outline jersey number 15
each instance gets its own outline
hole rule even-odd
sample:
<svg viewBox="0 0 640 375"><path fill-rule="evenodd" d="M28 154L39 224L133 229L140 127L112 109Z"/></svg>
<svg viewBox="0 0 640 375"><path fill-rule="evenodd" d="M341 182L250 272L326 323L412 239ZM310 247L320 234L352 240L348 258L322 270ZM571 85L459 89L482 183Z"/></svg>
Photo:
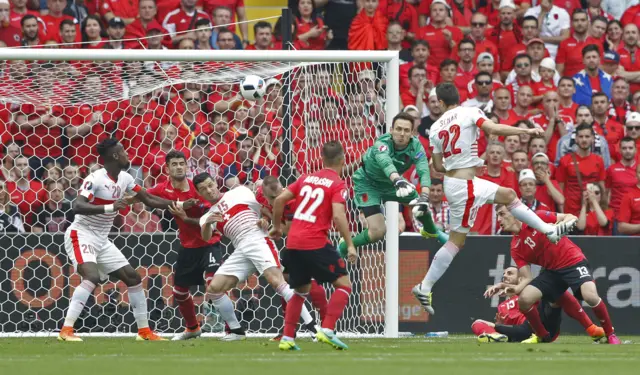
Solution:
<svg viewBox="0 0 640 375"><path fill-rule="evenodd" d="M311 186L306 185L301 188L299 193L303 199L297 208L294 214L294 219L315 223L317 218L314 214L317 209L322 203L324 199L324 190L320 188L313 189Z"/></svg>
<svg viewBox="0 0 640 375"><path fill-rule="evenodd" d="M446 158L452 155L460 154L463 151L455 146L460 136L461 130L460 125L452 125L449 127L449 131L443 130L438 133L438 137L443 141L442 148L444 157ZM451 143L449 141L451 137Z"/></svg>

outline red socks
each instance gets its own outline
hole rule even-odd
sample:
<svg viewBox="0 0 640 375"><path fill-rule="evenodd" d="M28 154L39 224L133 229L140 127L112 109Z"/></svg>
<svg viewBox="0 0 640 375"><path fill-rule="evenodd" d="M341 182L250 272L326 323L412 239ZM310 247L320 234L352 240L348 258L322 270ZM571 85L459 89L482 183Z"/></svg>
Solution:
<svg viewBox="0 0 640 375"><path fill-rule="evenodd" d="M572 294L567 291L554 303L559 305L568 316L574 319L580 323L583 327L585 329L589 328L593 323L582 307L580 303Z"/></svg>
<svg viewBox="0 0 640 375"><path fill-rule="evenodd" d="M497 333L497 331L492 327L485 322L483 321L474 321L474 322L471 327L472 331L473 331L474 335L478 336L484 333L488 334Z"/></svg>
<svg viewBox="0 0 640 375"><path fill-rule="evenodd" d="M606 335L609 336L613 334L614 332L611 321L609 316L608 311L604 303L601 298L601 300L596 306L592 307L594 313L600 321L604 330Z"/></svg>
<svg viewBox="0 0 640 375"><path fill-rule="evenodd" d="M549 332L546 329L542 323L537 309L537 305L533 305L528 311L524 312L524 314L529 322L536 335L540 338L545 338L549 336Z"/></svg>
<svg viewBox="0 0 640 375"><path fill-rule="evenodd" d="M285 315L285 322L283 335L290 338L295 338L297 329L298 322L300 319L301 312L306 296L294 292L293 297L288 301L286 310Z"/></svg>
<svg viewBox="0 0 640 375"><path fill-rule="evenodd" d="M348 303L351 291L351 287L337 287L332 295L327 307L326 318L322 320L322 328L326 328L328 329L335 330L335 325L337 321L341 316L345 307Z"/></svg>
<svg viewBox="0 0 640 375"><path fill-rule="evenodd" d="M328 302L326 298L326 293L325 289L314 280L311 280L311 288L309 294L311 300L313 305L318 311L320 316L320 320L324 322L327 311Z"/></svg>
<svg viewBox="0 0 640 375"><path fill-rule="evenodd" d="M178 308L185 321L186 328L193 329L198 328L198 324L195 312L195 307L191 296L188 288L184 287L174 286L173 291L174 300L178 303Z"/></svg>

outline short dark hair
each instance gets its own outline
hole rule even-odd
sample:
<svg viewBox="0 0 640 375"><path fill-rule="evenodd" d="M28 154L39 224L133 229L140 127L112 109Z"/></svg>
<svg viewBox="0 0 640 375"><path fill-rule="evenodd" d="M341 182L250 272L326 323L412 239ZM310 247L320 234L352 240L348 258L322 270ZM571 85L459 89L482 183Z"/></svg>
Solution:
<svg viewBox="0 0 640 375"><path fill-rule="evenodd" d="M336 140L331 141L327 142L323 145L322 150L322 156L325 166L333 166L337 164L340 160L344 159L344 150L340 142Z"/></svg>
<svg viewBox="0 0 640 375"><path fill-rule="evenodd" d="M119 144L119 143L118 139L114 138L107 138L98 143L96 147L97 153L102 157L106 159L106 156L109 155L111 149Z"/></svg>
<svg viewBox="0 0 640 375"><path fill-rule="evenodd" d="M33 19L37 21L37 17L31 14L26 14L28 15L23 16L20 21L21 27L24 27L25 22L31 19Z"/></svg>
<svg viewBox="0 0 640 375"><path fill-rule="evenodd" d="M268 175L263 179L263 183L262 183L264 187L268 187L271 188L277 186L277 185L279 182L278 178L272 175Z"/></svg>
<svg viewBox="0 0 640 375"><path fill-rule="evenodd" d="M521 149L519 149L515 150L512 154L512 158L516 153L525 153L523 154L527 155L527 159L528 157L528 153L525 151Z"/></svg>
<svg viewBox="0 0 640 375"><path fill-rule="evenodd" d="M575 83L572 77L567 76L563 76L559 79L558 84L559 86L561 82L565 80L570 81L575 87Z"/></svg>
<svg viewBox="0 0 640 375"><path fill-rule="evenodd" d="M595 132L592 125L590 124L583 123L579 125L578 125L575 130L576 134L581 131L585 130L589 130L593 136L594 134L595 136Z"/></svg>
<svg viewBox="0 0 640 375"><path fill-rule="evenodd" d="M604 96L607 100L608 101L609 101L609 97L603 92L597 92L592 94L592 98L591 102L593 103L593 99L595 98Z"/></svg>
<svg viewBox="0 0 640 375"><path fill-rule="evenodd" d="M402 28L402 24L399 21L395 20L390 20L387 26L387 29L392 26L401 26ZM313 1L312 4L314 3Z"/></svg>
<svg viewBox="0 0 640 375"><path fill-rule="evenodd" d="M468 38L463 38L458 44L458 49L460 49L463 44L469 44L473 45L474 49L476 48L476 44L472 39Z"/></svg>
<svg viewBox="0 0 640 375"><path fill-rule="evenodd" d="M584 14L587 18L588 20L588 14L586 10L581 8L575 8L571 15L571 20L573 21L575 16L579 14Z"/></svg>
<svg viewBox="0 0 640 375"><path fill-rule="evenodd" d="M524 23L526 21L534 21L536 23L536 27L538 27L539 23L538 19L534 16L530 15L523 18L522 23Z"/></svg>
<svg viewBox="0 0 640 375"><path fill-rule="evenodd" d="M582 57L584 57L587 53L592 52L596 52L599 56L600 54L600 50L598 46L594 44L590 44L582 48Z"/></svg>
<svg viewBox="0 0 640 375"><path fill-rule="evenodd" d="M393 117L392 122L391 128L394 128L397 121L399 120L403 120L411 122L413 124L415 120L415 117L406 112L401 112L397 114L397 115Z"/></svg>
<svg viewBox="0 0 640 375"><path fill-rule="evenodd" d="M267 28L269 28L270 30L274 30L273 29L272 25L268 22L264 21L260 21L255 24L254 25L254 35L258 33L258 29Z"/></svg>
<svg viewBox="0 0 640 375"><path fill-rule="evenodd" d="M213 177L210 174L206 172L201 172L203 173L200 173L195 176L194 177L192 181L197 190L198 189L198 185L208 179L212 179L213 181Z"/></svg>
<svg viewBox="0 0 640 375"><path fill-rule="evenodd" d="M438 185L442 185L444 180L435 178L431 180L431 186Z"/></svg>
<svg viewBox="0 0 640 375"><path fill-rule="evenodd" d="M577 116L578 111L583 108L588 110L590 114L592 114L591 107L587 105L583 104L581 105L580 105L576 108L574 116Z"/></svg>
<svg viewBox="0 0 640 375"><path fill-rule="evenodd" d="M428 42L424 40L418 39L413 42L411 46L411 50L418 46L423 46L427 48L429 50L431 50L430 46Z"/></svg>
<svg viewBox="0 0 640 375"><path fill-rule="evenodd" d="M535 126L531 121L524 119L523 120L519 120L512 126L517 127L521 124L524 124L530 129L534 128Z"/></svg>
<svg viewBox="0 0 640 375"><path fill-rule="evenodd" d="M458 62L452 59L445 59L440 63L439 68L439 70L441 70L448 66L453 65L457 68L458 66Z"/></svg>
<svg viewBox="0 0 640 375"><path fill-rule="evenodd" d="M591 22L592 25L595 21L600 21L606 23L604 24L608 24L608 19L605 17L601 15L597 15L599 16L592 17Z"/></svg>
<svg viewBox="0 0 640 375"><path fill-rule="evenodd" d="M202 19L198 19L195 23L195 28L197 28L200 26L211 26L211 22L206 18L200 18Z"/></svg>
<svg viewBox="0 0 640 375"><path fill-rule="evenodd" d="M460 100L460 96L458 91L454 84L447 82L440 84L436 86L436 93L437 99L442 101L446 106L450 106L459 104Z"/></svg>
<svg viewBox="0 0 640 375"><path fill-rule="evenodd" d="M165 163L168 165L172 159L183 159L186 163L186 157L184 153L180 151L176 150L171 150L170 152L166 154L165 159Z"/></svg>
<svg viewBox="0 0 640 375"><path fill-rule="evenodd" d="M412 75L415 70L425 70L426 72L426 67L422 64L416 64L409 69L408 74L408 78L411 79Z"/></svg>
<svg viewBox="0 0 640 375"><path fill-rule="evenodd" d="M60 23L59 28L60 32L62 30L64 26L71 26L75 28L75 22L69 19L65 19Z"/></svg>
<svg viewBox="0 0 640 375"><path fill-rule="evenodd" d="M634 139L629 136L627 136L623 137L620 141L620 145L621 144L624 142L632 142L634 145L635 146L636 144Z"/></svg>
<svg viewBox="0 0 640 375"><path fill-rule="evenodd" d="M475 75L474 80L474 81L478 82L476 81L482 76L488 76L491 81L492 79L492 78L491 74L485 71L481 71Z"/></svg>
<svg viewBox="0 0 640 375"><path fill-rule="evenodd" d="M218 39L220 35L226 33L230 33L234 35L235 35L231 30L225 27L220 27L222 28L218 28ZM216 40L217 42L217 37Z"/></svg>
<svg viewBox="0 0 640 375"><path fill-rule="evenodd" d="M513 60L513 64L514 66L516 65L516 61L520 59L524 58L528 59L530 65L531 63L532 65L532 59L530 55L526 54L519 54L515 56Z"/></svg>

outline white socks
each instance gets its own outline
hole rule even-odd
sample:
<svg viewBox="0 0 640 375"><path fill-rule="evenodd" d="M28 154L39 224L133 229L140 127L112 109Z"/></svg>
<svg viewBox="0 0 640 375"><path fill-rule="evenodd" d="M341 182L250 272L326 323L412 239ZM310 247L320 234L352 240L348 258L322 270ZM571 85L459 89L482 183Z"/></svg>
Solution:
<svg viewBox="0 0 640 375"><path fill-rule="evenodd" d="M275 291L281 296L288 302L293 296L294 292L286 282L279 286ZM303 304L301 312L301 316L306 326L314 321L312 317L304 304Z"/></svg>
<svg viewBox="0 0 640 375"><path fill-rule="evenodd" d="M139 284L134 286L128 287L129 302L132 308L133 314L136 321L138 330L149 327L148 318L147 305L147 301L142 284Z"/></svg>
<svg viewBox="0 0 640 375"><path fill-rule="evenodd" d="M424 279L421 284L421 290L426 293L430 292L434 284L439 280L449 267L455 256L459 251L458 247L451 242L446 242L438 251L435 256Z"/></svg>
<svg viewBox="0 0 640 375"><path fill-rule="evenodd" d="M525 205L518 199L515 199L511 204L507 205L507 208L516 219L545 234L553 230L553 225L545 222L534 212Z"/></svg>
<svg viewBox="0 0 640 375"><path fill-rule="evenodd" d="M64 327L73 327L77 319L81 313L84 308L89 297L92 293L96 286L91 282L87 280L83 280L79 286L75 290L71 298L71 300L66 316L64 323Z"/></svg>
<svg viewBox="0 0 640 375"><path fill-rule="evenodd" d="M207 300L211 300L213 305L222 318L228 325L230 329L237 329L242 328L235 314L234 307L233 303L227 294L213 294L207 293L206 296Z"/></svg>

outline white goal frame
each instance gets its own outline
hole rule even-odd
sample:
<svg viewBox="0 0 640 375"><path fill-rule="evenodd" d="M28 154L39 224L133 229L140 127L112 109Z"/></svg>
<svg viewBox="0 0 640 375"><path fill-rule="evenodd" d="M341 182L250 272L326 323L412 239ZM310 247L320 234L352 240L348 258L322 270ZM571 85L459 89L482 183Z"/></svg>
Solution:
<svg viewBox="0 0 640 375"><path fill-rule="evenodd" d="M0 52L0 60L11 60L80 61L84 60L95 61L234 61L279 62L340 63L374 62L386 65L386 102L385 115L387 132L391 127L393 117L400 111L399 76L399 52L389 51L259 51L218 50L214 51L196 50L116 50L94 49L54 49L2 48ZM387 233L385 251L385 318L384 338L399 338L399 245L398 222L399 210L397 202L387 202L385 208ZM24 337L29 334L18 334L17 336Z"/></svg>

